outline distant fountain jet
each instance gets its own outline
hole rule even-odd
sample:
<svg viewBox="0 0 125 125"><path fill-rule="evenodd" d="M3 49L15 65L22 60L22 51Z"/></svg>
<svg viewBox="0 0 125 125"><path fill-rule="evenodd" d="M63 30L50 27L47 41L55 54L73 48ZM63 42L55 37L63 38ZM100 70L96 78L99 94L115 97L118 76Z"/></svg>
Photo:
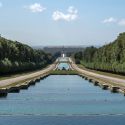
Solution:
<svg viewBox="0 0 125 125"><path fill-rule="evenodd" d="M65 54L62 54L63 59L65 56Z"/></svg>
<svg viewBox="0 0 125 125"><path fill-rule="evenodd" d="M61 56L63 58L67 57L66 56L66 54L62 53Z"/></svg>

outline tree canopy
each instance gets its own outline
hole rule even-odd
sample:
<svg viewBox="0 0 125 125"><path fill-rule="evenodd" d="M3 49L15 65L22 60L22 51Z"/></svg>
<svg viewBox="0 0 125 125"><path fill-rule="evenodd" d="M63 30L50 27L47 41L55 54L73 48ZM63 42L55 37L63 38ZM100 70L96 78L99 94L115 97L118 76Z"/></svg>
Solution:
<svg viewBox="0 0 125 125"><path fill-rule="evenodd" d="M2 37L0 37L0 72L1 76L3 74L19 72L30 70L33 70L45 67L48 64L52 62L52 58L51 54L44 53L42 50L38 50L34 49L29 46L16 41L8 40Z"/></svg>
<svg viewBox="0 0 125 125"><path fill-rule="evenodd" d="M93 47L87 47L82 54L82 57L79 58L80 61L85 67L93 69L98 70L109 72L112 72L120 74L125 74L125 33L121 33L114 42L111 43L103 46L99 48ZM78 53L75 54L75 55L76 56ZM79 59L77 58L76 58L77 60Z"/></svg>

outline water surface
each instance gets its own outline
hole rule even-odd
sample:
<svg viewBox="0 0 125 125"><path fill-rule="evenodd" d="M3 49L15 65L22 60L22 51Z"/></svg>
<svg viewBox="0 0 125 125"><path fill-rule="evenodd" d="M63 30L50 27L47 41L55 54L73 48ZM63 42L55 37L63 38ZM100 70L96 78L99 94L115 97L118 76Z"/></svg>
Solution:
<svg viewBox="0 0 125 125"><path fill-rule="evenodd" d="M12 125L16 125L18 122L22 121L19 125L21 124L26 125L24 124L29 124L34 125L32 124L36 122L40 123L38 125L42 124L47 125L85 125L89 124L94 125L100 125L100 123L103 122L101 125L103 125L107 124L112 121L113 125L118 125L115 123L119 123L119 125L124 125L125 121L125 97L121 94L114 94L109 91L103 90L101 88L93 86L93 84L86 81L80 77L76 75L52 75L46 78L47 79L42 80L34 86L28 88L30 89L26 90L23 90L22 89L20 93L9 93L7 97L8 98L0 98L0 124L4 124L6 120L6 125L11 125L10 123L14 123ZM16 118L16 123L15 121Z"/></svg>
<svg viewBox="0 0 125 125"><path fill-rule="evenodd" d="M70 68L69 64L65 63L61 63L58 65L58 69L62 70L63 68L67 70Z"/></svg>
<svg viewBox="0 0 125 125"><path fill-rule="evenodd" d="M109 114L125 114L125 97L121 94L114 94L109 91L105 91L98 87L93 86L93 84L86 81L80 77L76 75L70 76L69 74L68 76L64 75L65 76L59 75L54 75L46 78L47 79L42 80L33 87L31 87L27 90L23 90L19 93L15 94L9 93L11 94L8 94L7 98L0 99L0 115L10 115L8 114L15 115L66 115L93 115L98 114L96 115Z"/></svg>
<svg viewBox="0 0 125 125"><path fill-rule="evenodd" d="M0 116L0 121L1 125L30 125L124 125L125 123L125 116L15 116L17 117L13 116L2 116L1 118Z"/></svg>

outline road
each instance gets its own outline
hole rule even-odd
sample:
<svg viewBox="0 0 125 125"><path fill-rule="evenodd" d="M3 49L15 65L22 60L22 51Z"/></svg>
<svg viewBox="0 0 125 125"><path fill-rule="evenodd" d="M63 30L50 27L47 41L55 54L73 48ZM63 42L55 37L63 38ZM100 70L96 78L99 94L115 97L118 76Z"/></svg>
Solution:
<svg viewBox="0 0 125 125"><path fill-rule="evenodd" d="M44 69L36 72L35 73L31 73L26 75L19 76L17 77L4 80L1 80L0 83L0 87L2 87L13 84L14 83L20 82L31 78L32 80L32 78L37 77L50 71L54 69L55 68L55 64L53 64Z"/></svg>
<svg viewBox="0 0 125 125"><path fill-rule="evenodd" d="M119 84L120 85L125 87L125 80L120 78L117 78L109 76L98 74L93 72L87 71L83 69L81 69L70 59L72 63L71 64L73 69L76 70L81 73L85 74L89 76L92 76L96 78L108 81L111 83L113 83L117 85Z"/></svg>

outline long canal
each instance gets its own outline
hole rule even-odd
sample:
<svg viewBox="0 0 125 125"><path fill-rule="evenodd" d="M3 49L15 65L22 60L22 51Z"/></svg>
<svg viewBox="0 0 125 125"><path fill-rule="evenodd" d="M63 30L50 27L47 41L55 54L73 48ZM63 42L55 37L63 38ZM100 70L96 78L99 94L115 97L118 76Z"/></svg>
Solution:
<svg viewBox="0 0 125 125"><path fill-rule="evenodd" d="M9 93L7 97L5 98L0 98L0 125L6 123L6 125L33 125L37 123L37 125L78 125L106 125L104 124L111 125L119 125L124 125L125 121L125 97L121 94L114 94L107 90L103 90L99 87L95 86L87 80L86 80L81 77L77 75L51 75L47 77L34 85L29 87L28 90L22 90L18 93ZM63 68L68 69L69 65L63 62L64 63L60 63L59 68L61 69Z"/></svg>
<svg viewBox="0 0 125 125"><path fill-rule="evenodd" d="M45 116L48 117L52 116L54 118L60 117L64 120L65 116L75 117L76 115L76 119L82 118L82 116L86 118L94 116L96 120L96 118L109 116L116 119L119 118L119 115L122 115L122 118L125 114L125 98L123 95L119 94L114 94L109 91L102 90L101 88L93 86L93 84L92 84L87 81L76 75L52 75L46 78L47 79L42 80L34 86L28 88L30 89L26 90L21 90L20 93L11 93L5 98L1 98L0 101L0 115L3 119L2 118L1 123L5 119L11 119L13 122L13 116L20 118L23 118L23 116L26 116L32 119L36 117L36 121L37 120L41 117L41 118L45 119ZM46 124L50 125L53 124L51 122Z"/></svg>

